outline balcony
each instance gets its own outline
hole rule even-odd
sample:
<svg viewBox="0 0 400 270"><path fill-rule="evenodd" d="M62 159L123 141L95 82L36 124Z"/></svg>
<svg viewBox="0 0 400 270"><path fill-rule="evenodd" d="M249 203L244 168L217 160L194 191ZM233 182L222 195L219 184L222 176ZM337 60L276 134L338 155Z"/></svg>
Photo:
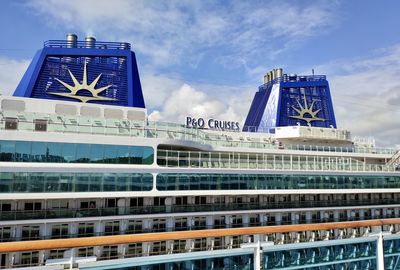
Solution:
<svg viewBox="0 0 400 270"><path fill-rule="evenodd" d="M352 200L302 201L280 202L246 203L231 203L227 204L223 203L196 204L178 205L151 206L131 207L101 208L75 209L66 208L62 209L51 209L30 211L0 211L0 221L17 220L48 219L65 218L76 218L93 217L116 216L141 215L176 213L213 212L240 211L279 209L313 208L334 207L369 206L374 205L378 206L383 205L395 205L400 203L397 199L372 199L370 200Z"/></svg>

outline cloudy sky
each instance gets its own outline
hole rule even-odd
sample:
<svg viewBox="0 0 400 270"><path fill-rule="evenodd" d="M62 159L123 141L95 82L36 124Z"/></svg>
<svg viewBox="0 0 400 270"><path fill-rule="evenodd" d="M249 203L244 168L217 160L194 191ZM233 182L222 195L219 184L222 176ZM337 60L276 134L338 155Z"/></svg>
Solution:
<svg viewBox="0 0 400 270"><path fill-rule="evenodd" d="M329 79L339 128L350 129L354 135L375 137L379 146L400 144L400 1L395 0L377 1L373 0L279 1L221 1L193 0L189 1L67 0L31 0L9 1L0 1L0 94L11 95L37 49L43 47L43 41L50 39L64 39L67 32L77 33L80 39L91 34L101 41L126 41L131 43L137 56L146 105L152 118L168 121L183 122L186 115L214 117L224 120L238 120L243 123L255 91L262 82L263 74L273 68L282 67L285 73L310 74L313 68L317 74L326 74Z"/></svg>

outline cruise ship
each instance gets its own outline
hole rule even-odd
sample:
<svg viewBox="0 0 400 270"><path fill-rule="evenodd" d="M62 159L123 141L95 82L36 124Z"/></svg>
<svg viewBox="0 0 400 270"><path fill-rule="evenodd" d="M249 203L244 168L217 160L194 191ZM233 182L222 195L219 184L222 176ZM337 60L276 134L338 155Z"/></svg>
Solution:
<svg viewBox="0 0 400 270"><path fill-rule="evenodd" d="M135 54L128 42L100 42L91 37L80 40L73 34L68 34L65 40L48 40L36 54L12 96L0 96L0 269L134 269L138 270L269 269L330 269L335 270L400 269L400 152L395 148L377 148L373 139L357 137L337 126L328 80L325 75L294 75L277 68L266 73L262 85L257 89L244 124L236 119L205 118L191 115L174 123L151 121L148 117Z"/></svg>

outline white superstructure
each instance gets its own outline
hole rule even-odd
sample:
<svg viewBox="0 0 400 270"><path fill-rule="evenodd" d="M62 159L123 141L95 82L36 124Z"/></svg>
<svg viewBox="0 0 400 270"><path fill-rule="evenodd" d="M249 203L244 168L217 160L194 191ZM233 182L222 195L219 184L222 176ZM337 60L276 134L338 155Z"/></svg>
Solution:
<svg viewBox="0 0 400 270"><path fill-rule="evenodd" d="M43 269L81 268L88 269L251 269L359 269L396 269L400 250L400 218L400 190L399 151L394 148L377 148L373 140L352 137L349 131L333 128L300 125L275 127L274 133L231 131L190 128L182 124L148 121L145 108L23 97L2 97L0 101L0 257L0 268L29 267ZM320 121L304 93L304 104L299 103L299 115L290 117L306 121ZM116 100L97 95L93 86L90 99ZM74 87L70 93L62 92L61 96L77 99ZM112 62L119 67L126 62L120 60ZM85 61L83 74L87 74Z"/></svg>

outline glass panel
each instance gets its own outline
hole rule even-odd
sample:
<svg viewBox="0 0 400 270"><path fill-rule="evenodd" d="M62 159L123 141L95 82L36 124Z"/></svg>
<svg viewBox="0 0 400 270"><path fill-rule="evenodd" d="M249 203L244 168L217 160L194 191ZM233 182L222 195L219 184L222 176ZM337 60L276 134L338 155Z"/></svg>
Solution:
<svg viewBox="0 0 400 270"><path fill-rule="evenodd" d="M143 160L142 164L152 164L154 159L154 152L152 147L142 147L143 149Z"/></svg>
<svg viewBox="0 0 400 270"><path fill-rule="evenodd" d="M389 177L379 176L326 176L316 175L312 176L298 175L257 175L244 174L240 175L236 174L205 174L201 175L195 174L166 174L162 173L157 175L157 190L205 190L209 189L220 190L247 189L251 190L254 189L339 189L348 188L352 189L367 188L400 188L400 177L396 176Z"/></svg>
<svg viewBox="0 0 400 270"><path fill-rule="evenodd" d="M90 184L89 191L103 191L101 190L102 186L102 175L100 174L91 174L90 179Z"/></svg>
<svg viewBox="0 0 400 270"><path fill-rule="evenodd" d="M107 163L116 163L117 153L117 148L112 145L104 145L104 162Z"/></svg>
<svg viewBox="0 0 400 270"><path fill-rule="evenodd" d="M96 173L40 173L26 173L16 172L12 173L0 172L0 193L21 192L69 192L112 191L148 191L152 189L153 175L148 173L144 174L139 173L135 174L129 173L112 173L108 174Z"/></svg>
<svg viewBox="0 0 400 270"><path fill-rule="evenodd" d="M90 174L77 174L76 176L76 180L75 191L78 192L84 192L89 190L89 184Z"/></svg>
<svg viewBox="0 0 400 270"><path fill-rule="evenodd" d="M130 147L128 146L114 146L117 150L117 156L116 163L121 164L130 164Z"/></svg>
<svg viewBox="0 0 400 270"><path fill-rule="evenodd" d="M30 162L31 160L31 142L21 141L16 141L15 144L15 161L20 162Z"/></svg>
<svg viewBox="0 0 400 270"><path fill-rule="evenodd" d="M104 145L100 144L93 144L91 148L90 157L90 162L95 163L103 163L104 161Z"/></svg>
<svg viewBox="0 0 400 270"><path fill-rule="evenodd" d="M62 150L63 156L65 160L65 162L74 162L76 159L76 145L74 144L63 144L63 148Z"/></svg>
<svg viewBox="0 0 400 270"><path fill-rule="evenodd" d="M103 187L102 191L115 191L116 187L116 179L115 175L111 174L105 174L103 180Z"/></svg>
<svg viewBox="0 0 400 270"><path fill-rule="evenodd" d="M135 164L152 164L154 157L153 147L114 145L90 144L82 144L46 142L12 141L0 141L0 161L35 162L45 162L58 163L67 162L90 163Z"/></svg>
<svg viewBox="0 0 400 270"><path fill-rule="evenodd" d="M32 162L46 162L47 160L48 153L47 152L47 146L46 148L47 143L45 142L33 142L32 145Z"/></svg>
<svg viewBox="0 0 400 270"><path fill-rule="evenodd" d="M89 163L90 159L90 153L91 145L89 144L77 144L78 147L76 149L76 158L75 162L80 163Z"/></svg>
<svg viewBox="0 0 400 270"><path fill-rule="evenodd" d="M48 144L47 142L47 162L65 162L65 159L63 158L62 151L62 144L60 143L53 143L49 142Z"/></svg>
<svg viewBox="0 0 400 270"><path fill-rule="evenodd" d="M0 176L0 192L3 193L13 192L13 191L14 173L1 173Z"/></svg>
<svg viewBox="0 0 400 270"><path fill-rule="evenodd" d="M49 192L55 192L62 191L59 186L60 180L57 174L55 173L48 173L46 177L46 191Z"/></svg>
<svg viewBox="0 0 400 270"><path fill-rule="evenodd" d="M13 141L0 141L0 161L14 161L15 157L15 142Z"/></svg>

